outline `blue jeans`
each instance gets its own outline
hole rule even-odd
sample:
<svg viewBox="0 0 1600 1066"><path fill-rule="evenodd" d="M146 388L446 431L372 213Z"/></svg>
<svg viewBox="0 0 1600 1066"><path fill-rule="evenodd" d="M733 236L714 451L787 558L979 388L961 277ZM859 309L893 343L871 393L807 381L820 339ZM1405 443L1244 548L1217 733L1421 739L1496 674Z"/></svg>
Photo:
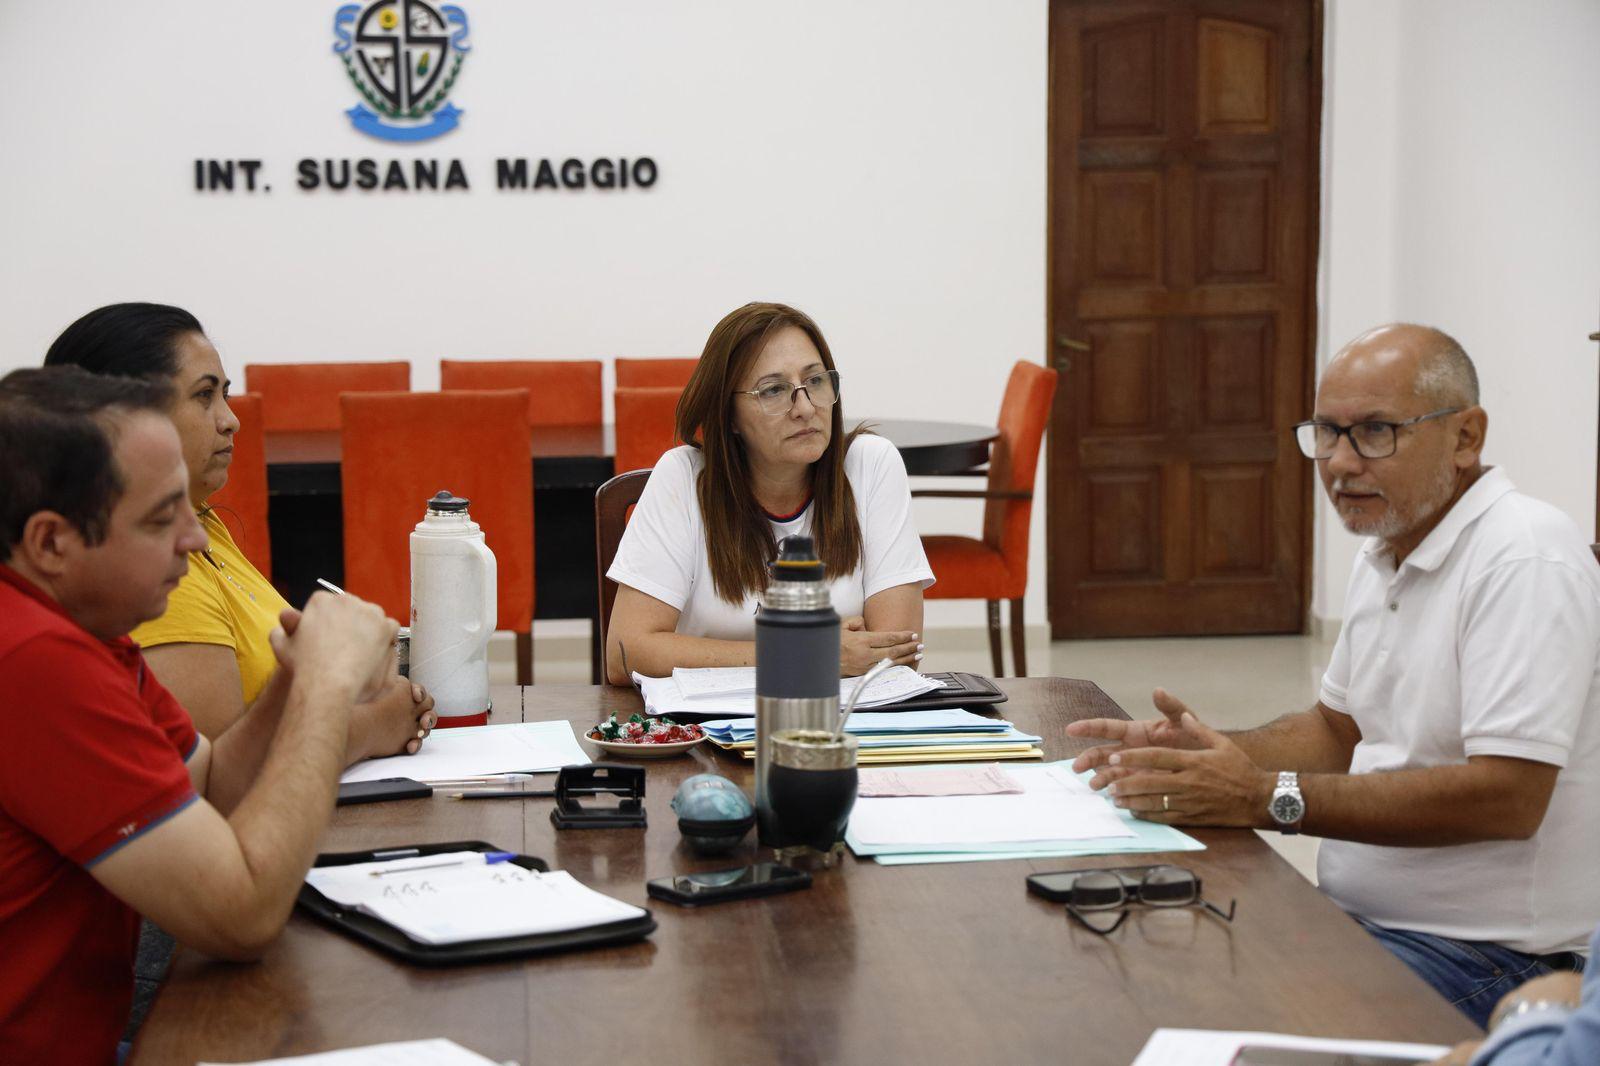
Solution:
<svg viewBox="0 0 1600 1066"><path fill-rule="evenodd" d="M1528 955L1491 942L1463 941L1414 931L1385 928L1360 917L1353 916L1380 943L1480 1027L1486 1027L1490 1015L1502 996L1529 980L1559 970L1583 971L1584 957L1570 952L1549 956Z"/></svg>

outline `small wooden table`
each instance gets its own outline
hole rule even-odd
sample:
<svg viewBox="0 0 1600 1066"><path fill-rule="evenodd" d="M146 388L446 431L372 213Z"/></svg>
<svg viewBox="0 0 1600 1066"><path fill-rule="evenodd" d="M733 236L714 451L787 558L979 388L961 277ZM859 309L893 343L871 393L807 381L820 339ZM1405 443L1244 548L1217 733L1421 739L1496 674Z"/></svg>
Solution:
<svg viewBox="0 0 1600 1066"><path fill-rule="evenodd" d="M549 800L462 802L439 798L338 809L320 845L324 851L477 839L542 857L600 891L652 909L660 929L640 944L518 962L434 971L401 965L297 914L260 964L219 964L182 949L133 1051L134 1064L257 1059L397 1040L445 1036L492 1058L524 1063L734 1063L1051 1062L1127 1064L1157 1026L1276 1030L1303 1034L1451 1043L1481 1034L1248 830L1199 830L1206 852L888 867L850 857L804 892L689 911L646 899L646 878L744 864L758 858L753 839L729 858L697 859L682 845L668 801L685 776L713 769L750 788L750 766L704 745L689 757L648 764L648 830L555 831L548 820ZM1239 906L1231 926L1195 909L1157 913L1140 908L1108 939L1070 923L1062 909L1025 893L1028 872L1161 862L1186 865L1201 875L1208 899ZM1080 747L1063 737L1068 721L1123 712L1088 681L1004 678L1003 717L1042 735L1050 759L1067 757ZM626 689L546 685L521 690L525 720L568 719L579 732L611 711L638 710L638 695ZM495 696L503 711L517 706L512 689Z"/></svg>

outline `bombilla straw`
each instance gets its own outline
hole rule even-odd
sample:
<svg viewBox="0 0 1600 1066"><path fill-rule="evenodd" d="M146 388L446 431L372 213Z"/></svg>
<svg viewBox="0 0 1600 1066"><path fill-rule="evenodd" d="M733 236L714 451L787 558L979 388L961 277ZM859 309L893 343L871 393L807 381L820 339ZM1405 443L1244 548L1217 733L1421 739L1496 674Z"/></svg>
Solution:
<svg viewBox="0 0 1600 1066"><path fill-rule="evenodd" d="M846 724L861 696L875 679L895 665L892 659L885 657L870 668L862 677L859 683L852 693L846 706L842 713L834 735L834 742L842 741Z"/></svg>

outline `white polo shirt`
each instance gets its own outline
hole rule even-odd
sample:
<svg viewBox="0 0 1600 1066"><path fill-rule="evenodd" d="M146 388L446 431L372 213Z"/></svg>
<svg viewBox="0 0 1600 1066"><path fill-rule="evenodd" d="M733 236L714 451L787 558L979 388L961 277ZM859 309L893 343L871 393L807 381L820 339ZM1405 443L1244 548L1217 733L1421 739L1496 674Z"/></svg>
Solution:
<svg viewBox="0 0 1600 1066"><path fill-rule="evenodd" d="M680 610L677 634L743 641L753 640L757 595L747 595L741 603L729 603L716 594L709 567L707 535L695 487L705 459L698 449L683 445L665 453L655 466L606 576ZM843 619L862 614L866 599L891 587L915 582L926 588L935 582L914 524L910 491L904 464L895 446L880 435L864 434L854 439L844 459L845 474L853 492L863 542L861 564L850 574L829 575L831 604ZM811 535L813 506L809 503L797 516L770 521L775 543L790 535Z"/></svg>
<svg viewBox="0 0 1600 1066"><path fill-rule="evenodd" d="M1323 704L1353 717L1363 737L1353 752L1352 774L1459 764L1475 754L1513 757L1562 767L1543 822L1532 839L1441 847L1398 848L1327 839L1320 847L1319 885L1340 906L1380 925L1467 940L1488 941L1534 954L1583 949L1600 920L1600 568L1574 522L1558 509L1519 493L1502 470L1489 469L1397 569L1377 539L1369 540L1354 566L1347 594L1346 618L1320 691Z"/></svg>

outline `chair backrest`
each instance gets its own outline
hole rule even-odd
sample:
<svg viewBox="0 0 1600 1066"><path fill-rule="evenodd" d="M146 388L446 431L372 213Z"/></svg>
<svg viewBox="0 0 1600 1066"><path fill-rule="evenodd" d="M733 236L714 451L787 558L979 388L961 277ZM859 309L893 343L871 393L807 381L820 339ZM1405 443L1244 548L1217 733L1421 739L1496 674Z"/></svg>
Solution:
<svg viewBox="0 0 1600 1066"><path fill-rule="evenodd" d="M261 398L250 394L235 394L227 400L240 424L233 438L233 455L226 484L206 501L229 529L241 551L263 576L271 581L271 549L268 516L268 491Z"/></svg>
<svg viewBox="0 0 1600 1066"><path fill-rule="evenodd" d="M246 364L245 371L247 391L262 398L264 428L268 431L335 430L341 426L339 396L347 392L389 392L410 390L410 363L403 361L386 362L285 364Z"/></svg>
<svg viewBox="0 0 1600 1066"><path fill-rule="evenodd" d="M341 469L346 590L376 603L404 624L409 624L410 598L409 534L425 513L426 501L443 488L470 500L470 517L481 526L497 564L497 629L529 633L535 598L532 451L525 390L350 394L341 399L343 415Z"/></svg>
<svg viewBox="0 0 1600 1066"><path fill-rule="evenodd" d="M605 576L617 552L630 512L641 496L652 471L648 469L638 469L617 475L600 486L595 497L600 637L603 649L609 625L609 619L618 586Z"/></svg>
<svg viewBox="0 0 1600 1066"><path fill-rule="evenodd" d="M528 421L535 426L600 426L603 422L602 362L598 360L565 361L521 360L500 360L490 361L441 359L440 364L441 388L445 390L497 390L523 388L529 391Z"/></svg>
<svg viewBox="0 0 1600 1066"><path fill-rule="evenodd" d="M614 469L618 472L652 468L664 453L679 444L676 435L676 409L683 391L682 387L620 387L614 392L615 452Z"/></svg>
<svg viewBox="0 0 1600 1066"><path fill-rule="evenodd" d="M698 358L667 358L655 359L617 358L614 362L617 387L657 387L674 386L680 389L686 386L698 362Z"/></svg>
<svg viewBox="0 0 1600 1066"><path fill-rule="evenodd" d="M1031 497L1044 435L1048 427L1058 378L1056 370L1019 360L1012 369L1002 402L998 425L1000 437L992 444L987 488L990 492L1029 493L1029 498L991 499L986 502L984 516L984 542L1000 552L1012 577L1026 577L1029 526L1033 501Z"/></svg>

